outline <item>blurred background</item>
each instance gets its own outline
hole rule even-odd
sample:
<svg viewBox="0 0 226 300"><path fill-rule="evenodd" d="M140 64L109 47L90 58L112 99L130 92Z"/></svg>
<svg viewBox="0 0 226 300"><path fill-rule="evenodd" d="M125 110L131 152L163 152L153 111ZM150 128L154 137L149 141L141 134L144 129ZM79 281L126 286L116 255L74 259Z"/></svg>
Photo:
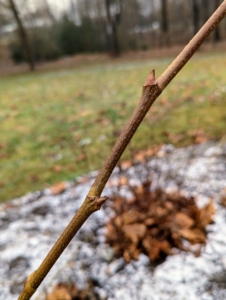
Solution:
<svg viewBox="0 0 226 300"><path fill-rule="evenodd" d="M206 21L222 1L218 0L191 0L187 1L181 0L94 0L68 0L60 1L44 0L40 1L30 0L0 0L0 35L1 49L0 56L1 60L10 59L17 63L28 61L32 70L35 63L56 59L60 57L82 53L109 53L114 56L119 56L121 52L154 49L182 44L186 44ZM224 20L207 41L215 43L222 41L226 34L226 21Z"/></svg>
<svg viewBox="0 0 226 300"><path fill-rule="evenodd" d="M223 1L217 0L76 0L61 1L45 0L0 0L0 117L1 123L0 146L0 203L7 200L60 183L62 188L62 181L74 180L79 176L100 168L137 103L144 83L150 71L155 68L158 77ZM225 137L226 90L225 86L226 70L225 40L226 34L226 19L224 19L196 54L164 92L148 113L125 153L122 159L132 159L137 152L145 150L152 146L159 146L170 143L177 147L181 147L210 140L219 140Z"/></svg>

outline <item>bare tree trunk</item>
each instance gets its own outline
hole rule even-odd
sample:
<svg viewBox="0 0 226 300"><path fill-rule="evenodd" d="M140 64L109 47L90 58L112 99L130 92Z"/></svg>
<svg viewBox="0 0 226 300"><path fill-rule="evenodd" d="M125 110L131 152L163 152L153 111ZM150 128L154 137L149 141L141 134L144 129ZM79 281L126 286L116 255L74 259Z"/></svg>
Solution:
<svg viewBox="0 0 226 300"><path fill-rule="evenodd" d="M35 68L35 66L32 53L31 48L28 37L26 33L26 31L21 20L18 12L14 2L13 0L8 0L9 6L11 10L12 11L18 26L19 33L26 52L27 57L30 69L32 72Z"/></svg>
<svg viewBox="0 0 226 300"><path fill-rule="evenodd" d="M110 36L111 38L111 48L113 56L117 57L118 56L120 55L120 48L118 36L118 27L120 23L121 19L122 7L122 0L118 0L118 8L113 16L111 13L110 7L111 5L111 0L105 0L105 4L107 19L107 39L108 41ZM115 3L114 3L115 5L117 4Z"/></svg>
<svg viewBox="0 0 226 300"><path fill-rule="evenodd" d="M168 37L169 31L168 14L167 4L167 0L161 0L161 30L163 38L163 43L160 44L161 47L161 44L168 46L169 46L169 35Z"/></svg>
<svg viewBox="0 0 226 300"><path fill-rule="evenodd" d="M198 1L196 0L192 0L191 3L192 7L193 23L193 31L194 35L198 32L199 28L200 20L200 9L198 3Z"/></svg>
<svg viewBox="0 0 226 300"><path fill-rule="evenodd" d="M118 30L116 25L114 24L113 23L112 30L112 34L113 50L114 57L115 55L116 57L120 55L120 49L118 37Z"/></svg>
<svg viewBox="0 0 226 300"><path fill-rule="evenodd" d="M167 6L167 0L161 0L161 30L165 33L169 32L168 31L168 21Z"/></svg>
<svg viewBox="0 0 226 300"><path fill-rule="evenodd" d="M208 0L202 0L202 14L203 12L202 18L204 24L208 19L210 15L210 1Z"/></svg>
<svg viewBox="0 0 226 300"><path fill-rule="evenodd" d="M161 33L155 31L157 30L154 30L153 25L156 20L157 15L156 12L156 7L155 2L154 0L150 0L151 13L150 18L151 16L151 23L152 29L150 39L151 37L151 43L152 47L157 47L161 45L161 36L160 38Z"/></svg>
<svg viewBox="0 0 226 300"><path fill-rule="evenodd" d="M221 41L221 37L219 25L214 31L213 39L214 43L217 43ZM214 10L216 10L220 4L220 1L218 0L214 0Z"/></svg>

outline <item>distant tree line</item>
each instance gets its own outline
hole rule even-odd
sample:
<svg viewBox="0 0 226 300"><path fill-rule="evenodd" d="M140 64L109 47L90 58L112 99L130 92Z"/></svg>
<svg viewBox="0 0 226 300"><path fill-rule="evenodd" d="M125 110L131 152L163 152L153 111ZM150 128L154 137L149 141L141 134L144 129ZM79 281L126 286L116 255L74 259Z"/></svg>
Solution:
<svg viewBox="0 0 226 300"><path fill-rule="evenodd" d="M0 38L7 38L12 59L16 62L28 61L31 69L34 69L35 62L55 59L61 56L73 55L79 53L107 52L114 56L118 56L122 51L135 50L140 50L187 43L220 4L223 0L124 0L70 0L64 10L58 11L54 10L54 3L46 0L38 1L35 8L30 9L28 0L0 0ZM215 42L221 41L226 36L226 22L223 22L209 39ZM15 29L10 31L6 29L14 24Z"/></svg>

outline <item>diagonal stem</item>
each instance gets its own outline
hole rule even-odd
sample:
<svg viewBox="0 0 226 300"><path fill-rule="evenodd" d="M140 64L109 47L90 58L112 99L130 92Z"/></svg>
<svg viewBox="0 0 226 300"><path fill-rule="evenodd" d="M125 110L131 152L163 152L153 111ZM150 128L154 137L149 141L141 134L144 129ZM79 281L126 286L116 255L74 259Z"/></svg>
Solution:
<svg viewBox="0 0 226 300"><path fill-rule="evenodd" d="M82 225L90 215L101 207L107 197L100 197L101 194L112 172L125 149L151 106L160 94L192 56L207 37L211 33L224 17L226 14L226 0L220 6L185 48L159 78L158 80L155 80L154 70L152 71L143 87L141 98L137 106L108 157L105 162L82 205L48 254L38 269L29 276L21 293L18 299L21 300L29 300L43 280L76 233L80 229Z"/></svg>

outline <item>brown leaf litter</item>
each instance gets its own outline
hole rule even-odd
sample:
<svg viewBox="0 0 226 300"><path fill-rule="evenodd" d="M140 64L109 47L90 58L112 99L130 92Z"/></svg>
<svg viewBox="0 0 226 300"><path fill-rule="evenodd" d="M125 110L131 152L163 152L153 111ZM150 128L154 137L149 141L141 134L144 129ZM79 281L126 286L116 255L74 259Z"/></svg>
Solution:
<svg viewBox="0 0 226 300"><path fill-rule="evenodd" d="M137 260L140 253L146 254L152 262L159 262L165 259L167 255L174 254L178 249L184 251L192 251L197 257L200 253L202 245L205 244L207 235L206 226L212 222L212 217L215 211L214 206L211 200L202 208L198 208L193 197L187 198L179 193L169 194L160 189L151 192L151 182L144 182L141 186L135 187L130 187L133 194L133 198L129 200L119 196L115 196L113 200L112 208L115 212L115 216L110 220L107 226L106 242L113 247L117 256L123 256L127 263L133 259ZM196 251L192 245L199 244L199 247L195 247Z"/></svg>
<svg viewBox="0 0 226 300"><path fill-rule="evenodd" d="M83 290L79 290L74 283L59 283L53 287L52 292L46 295L45 300L98 300L99 298L97 294L95 293L93 285L91 282L88 282L86 288Z"/></svg>

